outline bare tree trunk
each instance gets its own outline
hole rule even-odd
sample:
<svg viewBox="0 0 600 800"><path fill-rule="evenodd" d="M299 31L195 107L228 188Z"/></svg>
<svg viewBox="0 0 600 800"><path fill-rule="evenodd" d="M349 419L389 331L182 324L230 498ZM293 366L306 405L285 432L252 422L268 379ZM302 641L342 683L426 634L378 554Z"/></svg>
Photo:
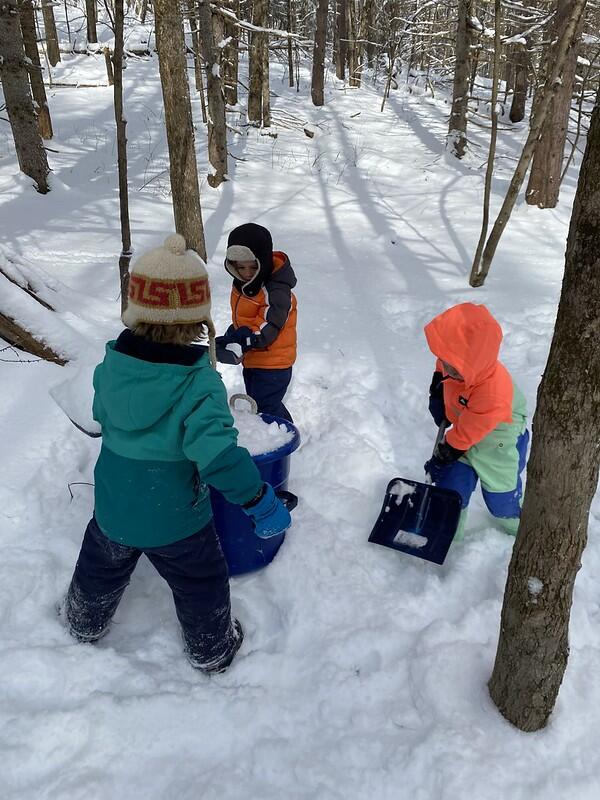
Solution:
<svg viewBox="0 0 600 800"><path fill-rule="evenodd" d="M568 129L569 118L574 85L577 59L577 45L581 28L581 23L568 49L561 77L561 81L555 90L544 123L540 139L535 149L529 180L525 195L527 203L542 208L554 208L558 202L563 158ZM560 38L572 14L575 0L558 0L557 11L554 21L552 39L558 42L548 52L549 64L553 62Z"/></svg>
<svg viewBox="0 0 600 800"><path fill-rule="evenodd" d="M55 21L53 6L53 0L42 0L41 8L44 23L45 37L47 49L48 59L51 65L54 66L61 61L57 31Z"/></svg>
<svg viewBox="0 0 600 800"><path fill-rule="evenodd" d="M373 40L375 31L373 23L375 12L375 5L374 0L364 0L363 13L363 23L361 32L361 36L363 40L361 46L364 50L369 68L373 68L373 64L375 52L375 45Z"/></svg>
<svg viewBox="0 0 600 800"><path fill-rule="evenodd" d="M449 122L447 145L451 147L451 152L459 159L464 156L467 145L467 116L469 96L469 83L471 75L471 32L469 21L472 14L472 0L458 0L458 22L456 44L456 61L454 78L452 107Z"/></svg>
<svg viewBox="0 0 600 800"><path fill-rule="evenodd" d="M6 107L15 145L20 170L34 180L37 190L41 193L47 193L49 189L47 176L49 172L46 154L38 126L37 117L31 97L29 80L25 57L23 39L19 19L17 0L0 0L0 74Z"/></svg>
<svg viewBox="0 0 600 800"><path fill-rule="evenodd" d="M145 24L148 7L148 0L142 0L142 2L140 14L140 20L141 24Z"/></svg>
<svg viewBox="0 0 600 800"><path fill-rule="evenodd" d="M288 76L289 87L294 87L294 69L293 46L292 38L288 38L287 43ZM294 32L296 27L295 25L293 0L287 0L287 29L290 33Z"/></svg>
<svg viewBox="0 0 600 800"><path fill-rule="evenodd" d="M268 127L270 123L269 82L268 61L268 34L261 32L253 32L250 39L249 58L249 65L250 81L248 99L248 121L256 125ZM268 23L268 0L254 0L252 21L255 26L266 28ZM267 68L265 72L265 61Z"/></svg>
<svg viewBox="0 0 600 800"><path fill-rule="evenodd" d="M312 72L311 93L312 102L316 106L322 106L324 103L324 80L327 26L329 0L318 0L316 15L316 25L314 43Z"/></svg>
<svg viewBox="0 0 600 800"><path fill-rule="evenodd" d="M525 116L525 112L528 88L528 44L513 44L514 60L514 90L510 113L510 118L511 122L516 123L522 121Z"/></svg>
<svg viewBox="0 0 600 800"><path fill-rule="evenodd" d="M96 0L85 0L86 9L87 31L87 40L89 44L97 44L97 4Z"/></svg>
<svg viewBox="0 0 600 800"><path fill-rule="evenodd" d="M52 139L53 133L52 124L46 96L38 50L34 9L32 0L19 0L19 6L20 22L25 52L28 62L28 70L34 102L37 107L39 131L43 139L48 140Z"/></svg>
<svg viewBox="0 0 600 800"><path fill-rule="evenodd" d="M529 134L502 206L484 248L480 265L474 264L470 278L470 285L474 287L483 286L498 244L509 219L529 165L554 91L557 87L567 52L575 35L586 4L586 0L576 0L572 16L561 39L551 73L539 98L535 113L531 118Z"/></svg>
<svg viewBox="0 0 600 800"><path fill-rule="evenodd" d="M347 6L348 0L337 0L337 26L336 24L338 43L338 47L336 53L336 74L339 80L345 80L346 74L346 68L348 48L348 41L347 16L348 18Z"/></svg>
<svg viewBox="0 0 600 800"><path fill-rule="evenodd" d="M200 50L196 4L196 0L186 0L187 13L190 29L194 59L195 88L200 97L202 118L205 125L208 120L202 72L202 64Z"/></svg>
<svg viewBox="0 0 600 800"><path fill-rule="evenodd" d="M123 61L124 39L124 0L114 0L115 8L114 31L115 35L114 56L114 107L116 127L119 187L120 213L120 221L122 244L122 248L119 260L119 272L121 296L121 313L125 310L127 304L129 281L129 266L132 255L131 237L128 200L126 118L123 112Z"/></svg>
<svg viewBox="0 0 600 800"><path fill-rule="evenodd" d="M520 527L510 563L502 613L500 637L493 673L489 683L490 694L503 716L523 731L535 731L545 726L554 706L567 664L569 650L568 631L574 583L587 540L589 509L597 486L600 460L600 398L597 386L600 369L600 241L597 232L600 227L600 105L593 113L586 151L581 168L568 239L563 284L552 344L538 395L537 408L533 422L534 435Z"/></svg>
<svg viewBox="0 0 600 800"><path fill-rule="evenodd" d="M208 109L208 149L209 159L212 170L208 176L208 182L211 187L216 188L226 179L227 171L227 148L225 107L220 74L220 54L215 44L213 32L213 23L209 0L199 0L198 7L198 18L200 47L206 68Z"/></svg>
<svg viewBox="0 0 600 800"><path fill-rule="evenodd" d="M194 146L194 132L189 92L183 23L179 3L171 0L154 0L157 48L165 113L165 119L170 162L170 178L176 231L185 237L188 247L195 250L206 262L206 251L200 203L196 158Z"/></svg>
<svg viewBox="0 0 600 800"><path fill-rule="evenodd" d="M232 21L225 19L224 29L226 38L230 40L228 44L224 47L221 61L222 65L222 80L225 99L226 104L233 106L237 105L238 101L239 44L239 30L236 24ZM240 0L227 0L225 6L232 11L239 19L240 5Z"/></svg>
<svg viewBox="0 0 600 800"><path fill-rule="evenodd" d="M482 226L472 268L476 270L476 265L479 265L488 230L490 201L497 139L499 109L498 104L498 94L501 51L501 0L494 0L494 22L495 26L491 108L491 133L485 181Z"/></svg>
<svg viewBox="0 0 600 800"><path fill-rule="evenodd" d="M356 5L356 0L346 0L346 26L348 42L347 47L347 54L349 77L349 85L355 87L360 87L361 83L360 58L360 49L358 41L358 23Z"/></svg>

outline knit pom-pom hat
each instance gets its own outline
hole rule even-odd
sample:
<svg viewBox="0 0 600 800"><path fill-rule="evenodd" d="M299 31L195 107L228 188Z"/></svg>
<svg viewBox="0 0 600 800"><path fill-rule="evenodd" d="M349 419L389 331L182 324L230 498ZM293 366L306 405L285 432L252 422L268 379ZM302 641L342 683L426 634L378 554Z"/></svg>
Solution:
<svg viewBox="0 0 600 800"><path fill-rule="evenodd" d="M209 350L213 361L215 331L211 316L210 288L205 264L195 251L187 249L184 237L176 233L165 238L163 246L148 251L140 256L132 265L130 272L128 303L121 320L129 328L134 328L140 323L155 325L178 325L205 322L209 333Z"/></svg>

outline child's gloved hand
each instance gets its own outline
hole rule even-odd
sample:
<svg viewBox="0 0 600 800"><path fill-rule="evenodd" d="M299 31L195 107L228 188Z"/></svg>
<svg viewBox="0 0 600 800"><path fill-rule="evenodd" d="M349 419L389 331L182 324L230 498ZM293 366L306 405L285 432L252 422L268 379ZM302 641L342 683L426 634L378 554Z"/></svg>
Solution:
<svg viewBox="0 0 600 800"><path fill-rule="evenodd" d="M264 483L262 495L250 503L242 506L243 510L254 522L256 535L261 538L269 538L285 531L291 524L291 516L288 510L275 494L273 488L270 484Z"/></svg>
<svg viewBox="0 0 600 800"><path fill-rule="evenodd" d="M226 334L229 342L234 342L238 344L242 347L242 352L246 352L246 350L250 349L256 345L257 337L255 333L253 333L251 329L246 326L242 326L242 327L235 329L231 332L228 330Z"/></svg>
<svg viewBox="0 0 600 800"><path fill-rule="evenodd" d="M429 410L434 420L435 424L439 427L446 418L445 413L445 408L443 396L443 374L439 371L434 371L429 391Z"/></svg>
<svg viewBox="0 0 600 800"><path fill-rule="evenodd" d="M439 483L444 473L449 467L452 462L443 462L438 457L434 456L425 463L424 468L425 473L428 474L433 484Z"/></svg>
<svg viewBox="0 0 600 800"><path fill-rule="evenodd" d="M425 472L430 476L433 483L437 483L442 477L447 469L461 457L466 451L455 448L445 441L439 443L432 458L428 460L424 466Z"/></svg>

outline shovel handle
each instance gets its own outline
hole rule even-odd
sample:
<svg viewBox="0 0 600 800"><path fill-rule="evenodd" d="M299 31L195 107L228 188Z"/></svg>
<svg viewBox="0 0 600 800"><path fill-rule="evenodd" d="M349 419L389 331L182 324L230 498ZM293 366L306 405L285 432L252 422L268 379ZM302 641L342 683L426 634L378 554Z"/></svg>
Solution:
<svg viewBox="0 0 600 800"><path fill-rule="evenodd" d="M448 428L449 424L448 420L444 419L439 426L434 446L432 454L432 457L435 456L438 446L442 442L445 432Z"/></svg>

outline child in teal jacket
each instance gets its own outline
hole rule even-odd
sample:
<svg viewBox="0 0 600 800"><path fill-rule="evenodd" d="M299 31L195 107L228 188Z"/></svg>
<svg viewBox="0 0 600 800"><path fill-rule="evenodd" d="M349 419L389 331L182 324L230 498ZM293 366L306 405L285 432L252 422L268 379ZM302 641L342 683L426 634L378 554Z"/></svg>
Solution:
<svg viewBox="0 0 600 800"><path fill-rule="evenodd" d="M115 341L108 342L104 360L95 370L93 414L102 427L102 447L95 469L95 505L65 602L65 613L70 632L80 641L93 642L105 634L139 557L145 554L172 589L177 615L182 627L186 653L193 666L207 672L222 671L230 664L244 637L240 623L231 619L227 568L213 524L208 485L216 487L230 502L242 505L254 521L258 536L274 535L290 525L290 515L261 477L246 449L239 447L223 384L214 367L214 329L210 316L210 292L204 262L192 251L187 251L184 238L176 234L167 238L163 247L147 252L134 263L130 277L129 302L122 319L128 327ZM208 334L209 348L191 343Z"/></svg>

